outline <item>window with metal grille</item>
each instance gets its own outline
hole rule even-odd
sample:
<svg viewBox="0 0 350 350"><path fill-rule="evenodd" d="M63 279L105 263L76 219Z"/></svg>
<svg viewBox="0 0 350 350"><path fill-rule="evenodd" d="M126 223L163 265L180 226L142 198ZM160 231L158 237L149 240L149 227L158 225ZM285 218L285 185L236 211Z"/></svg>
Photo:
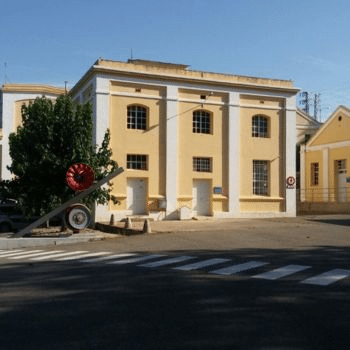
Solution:
<svg viewBox="0 0 350 350"><path fill-rule="evenodd" d="M269 161L263 160L253 160L253 194L256 195L260 195L267 196L269 193Z"/></svg>
<svg viewBox="0 0 350 350"><path fill-rule="evenodd" d="M128 154L127 157L127 169L147 170L148 170L148 159L147 155L142 155Z"/></svg>
<svg viewBox="0 0 350 350"><path fill-rule="evenodd" d="M319 163L311 163L311 185L315 186L319 184Z"/></svg>
<svg viewBox="0 0 350 350"><path fill-rule="evenodd" d="M199 133L210 134L211 132L211 117L209 112L203 111L196 111L194 112L193 113L193 133Z"/></svg>
<svg viewBox="0 0 350 350"><path fill-rule="evenodd" d="M140 106L134 105L135 106L131 106L127 107L127 128L130 129L146 130L147 126L147 112L146 108Z"/></svg>
<svg viewBox="0 0 350 350"><path fill-rule="evenodd" d="M200 172L211 172L212 170L212 159L210 158L197 157L193 157L193 171Z"/></svg>
<svg viewBox="0 0 350 350"><path fill-rule="evenodd" d="M252 118L252 136L255 137L267 138L269 137L268 132L268 118L261 115L257 115Z"/></svg>
<svg viewBox="0 0 350 350"><path fill-rule="evenodd" d="M345 159L343 160L336 160L337 163L338 173L344 173L348 172L346 170L346 161Z"/></svg>

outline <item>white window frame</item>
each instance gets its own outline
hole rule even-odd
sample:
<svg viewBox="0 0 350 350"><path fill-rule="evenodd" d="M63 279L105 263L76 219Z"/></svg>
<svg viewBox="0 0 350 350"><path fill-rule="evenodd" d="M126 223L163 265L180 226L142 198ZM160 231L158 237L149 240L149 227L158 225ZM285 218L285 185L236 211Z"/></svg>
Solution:
<svg viewBox="0 0 350 350"><path fill-rule="evenodd" d="M269 118L263 115L256 115L252 117L252 137L263 138L269 138Z"/></svg>
<svg viewBox="0 0 350 350"><path fill-rule="evenodd" d="M127 129L138 130L147 130L147 108L143 106L137 105L129 105L127 108Z"/></svg>
<svg viewBox="0 0 350 350"><path fill-rule="evenodd" d="M192 132L195 133L207 134L211 134L212 126L211 113L207 111L203 110L198 110L193 112L192 127Z"/></svg>

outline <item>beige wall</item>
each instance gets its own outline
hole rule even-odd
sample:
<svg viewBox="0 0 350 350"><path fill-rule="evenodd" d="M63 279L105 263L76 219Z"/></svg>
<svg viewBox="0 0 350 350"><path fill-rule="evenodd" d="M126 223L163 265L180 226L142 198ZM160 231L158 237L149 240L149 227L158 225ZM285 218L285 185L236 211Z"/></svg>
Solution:
<svg viewBox="0 0 350 350"><path fill-rule="evenodd" d="M284 183L283 179L285 178L284 168L285 164L285 154L284 149L285 131L285 112L281 109L283 106L283 101L275 99L271 99L260 97L255 99L246 97L241 104L249 104L251 107L242 108L240 116L241 129L240 130L241 137L240 178L241 211L283 211L285 194ZM270 171L269 196L257 196L253 195L253 160L266 160L270 162ZM269 138L252 137L252 118L256 115L262 115L268 118L269 128ZM265 108L258 108L263 105ZM268 108L270 105L273 109ZM254 104L257 105L254 109Z"/></svg>
<svg viewBox="0 0 350 350"><path fill-rule="evenodd" d="M227 107L223 105L227 96L224 94L215 94L208 96L207 100L201 100L202 91L186 90L179 90L179 116L178 120L179 130L178 162L179 166L178 174L179 178L178 185L178 206L186 205L192 209L192 191L194 179L206 179L210 181L212 190L211 203L211 211L227 211L227 192L228 184L227 175L228 171L227 167L228 123L228 116ZM203 110L210 113L212 126L211 134L193 133L192 129L193 123L193 112ZM212 159L212 172L197 172L193 171L193 157L208 157ZM222 187L223 194L213 195L213 187ZM194 102L184 102L183 99L189 99Z"/></svg>
<svg viewBox="0 0 350 350"><path fill-rule="evenodd" d="M322 129L315 139L311 141L310 146L314 146L326 144L335 142L350 141L350 135L349 133L350 129L350 116L343 113L339 112L329 123L326 127Z"/></svg>
<svg viewBox="0 0 350 350"><path fill-rule="evenodd" d="M159 98L165 93L162 88L154 87L142 88L141 91L136 94L135 91L140 86L130 84L126 85L119 83L111 84L110 109L111 147L113 154L113 159L117 161L119 165L125 169L124 173L118 177L118 181L114 181L112 194L116 196L121 203L116 205L111 204L109 209L116 210L126 210L126 200L127 178L143 178L147 180L148 186L148 207L150 210L158 208L157 201L161 196L165 196L165 101ZM127 129L127 107L130 105L137 105L146 107L148 118L148 130L139 130ZM126 164L127 154L143 154L148 155L148 170L138 170L126 169ZM129 93L135 93L136 95L134 96L122 96ZM156 98L144 98L150 95Z"/></svg>
<svg viewBox="0 0 350 350"><path fill-rule="evenodd" d="M307 152L305 156L305 189L306 187L305 197L306 201L319 201L317 202L323 201L323 178L324 174L323 169L323 151L314 151L312 152ZM319 178L318 185L311 185L311 163L319 163Z"/></svg>
<svg viewBox="0 0 350 350"><path fill-rule="evenodd" d="M22 107L23 105L27 106L35 100L20 100L22 101L17 101L15 102L14 111L14 128L13 132L16 132L18 126L22 125L22 112L21 114Z"/></svg>
<svg viewBox="0 0 350 350"><path fill-rule="evenodd" d="M305 200L311 202L338 202L338 197L337 168L336 161L341 160L345 160L347 169L347 177L349 176L350 158L350 112L346 107L340 106L310 141L307 145L305 156L305 187L300 190L305 192ZM319 163L319 184L316 186L311 185L311 163ZM347 200L350 201L350 183L346 183L347 193Z"/></svg>

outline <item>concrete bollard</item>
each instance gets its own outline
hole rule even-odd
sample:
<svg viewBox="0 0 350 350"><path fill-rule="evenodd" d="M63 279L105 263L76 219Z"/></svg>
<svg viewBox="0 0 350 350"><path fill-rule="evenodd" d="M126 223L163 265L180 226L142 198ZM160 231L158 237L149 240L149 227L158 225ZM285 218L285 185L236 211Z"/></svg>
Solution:
<svg viewBox="0 0 350 350"><path fill-rule="evenodd" d="M111 214L109 226L110 224L111 226L114 225L115 221L114 223L114 214Z"/></svg>
<svg viewBox="0 0 350 350"><path fill-rule="evenodd" d="M143 229L143 233L151 233L151 228L149 219L145 219Z"/></svg>
<svg viewBox="0 0 350 350"><path fill-rule="evenodd" d="M126 220L125 228L132 228L132 224L131 219L130 217L127 217L127 222Z"/></svg>

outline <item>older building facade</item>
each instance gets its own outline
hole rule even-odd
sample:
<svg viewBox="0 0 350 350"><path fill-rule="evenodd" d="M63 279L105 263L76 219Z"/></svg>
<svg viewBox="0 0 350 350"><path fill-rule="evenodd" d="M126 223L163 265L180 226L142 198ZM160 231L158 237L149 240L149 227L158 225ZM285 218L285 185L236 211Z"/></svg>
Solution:
<svg viewBox="0 0 350 350"><path fill-rule="evenodd" d="M97 206L96 220L107 220L112 213L118 220L130 215L147 215L156 219L189 218L194 216L237 217L292 216L296 215L295 189L293 184L286 186L286 179L295 179L296 106L295 97L297 90L291 81L239 76L190 70L186 65L172 64L141 60L132 60L121 62L99 59L69 92L77 103L92 102L94 107L95 141L100 145L107 128L111 130L111 146L114 158L126 171L112 182L112 193L118 198L118 205Z"/></svg>
<svg viewBox="0 0 350 350"><path fill-rule="evenodd" d="M0 89L0 128L1 132L0 137L0 177L2 180L11 178L11 174L6 167L11 164L11 159L9 155L9 147L8 138L11 133L16 132L17 128L22 123L21 109L23 105L27 105L38 97L46 96L48 98L54 100L61 94L65 93L65 89L48 85L36 84L4 84Z"/></svg>
<svg viewBox="0 0 350 350"><path fill-rule="evenodd" d="M301 164L305 164L301 171L301 201L312 203L330 203L330 206L323 206L323 211L334 209L341 213L342 206L336 206L335 203L346 203L345 212L349 212L350 194L350 177L349 173L350 155L350 108L340 105L332 114L313 136L301 149Z"/></svg>

